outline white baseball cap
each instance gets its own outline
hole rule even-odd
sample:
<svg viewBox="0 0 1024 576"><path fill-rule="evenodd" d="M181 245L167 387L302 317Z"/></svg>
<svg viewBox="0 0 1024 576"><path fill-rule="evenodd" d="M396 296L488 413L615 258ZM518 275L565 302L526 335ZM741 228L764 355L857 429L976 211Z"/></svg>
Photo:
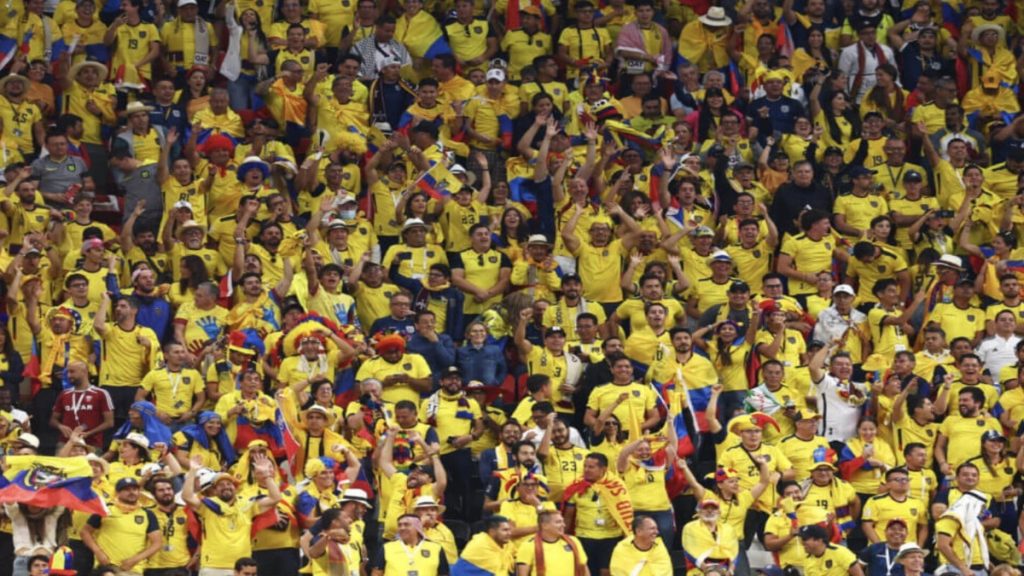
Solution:
<svg viewBox="0 0 1024 576"><path fill-rule="evenodd" d="M846 284L841 284L836 286L833 290L833 295L840 294L840 293L845 294L852 296L856 296L854 289L850 285Z"/></svg>
<svg viewBox="0 0 1024 576"><path fill-rule="evenodd" d="M500 82L504 82L506 79L505 72L500 69L495 68L488 71L485 77L486 81L494 80Z"/></svg>
<svg viewBox="0 0 1024 576"><path fill-rule="evenodd" d="M197 1L195 0L178 0L177 7L181 8L188 5L197 5Z"/></svg>

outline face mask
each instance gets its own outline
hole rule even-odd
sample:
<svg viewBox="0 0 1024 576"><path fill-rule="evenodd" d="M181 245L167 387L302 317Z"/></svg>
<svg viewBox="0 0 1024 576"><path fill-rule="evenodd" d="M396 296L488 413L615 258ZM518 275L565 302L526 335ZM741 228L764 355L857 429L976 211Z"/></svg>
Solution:
<svg viewBox="0 0 1024 576"><path fill-rule="evenodd" d="M339 212L339 215L342 220L351 220L355 219L356 215L356 210L345 210Z"/></svg>

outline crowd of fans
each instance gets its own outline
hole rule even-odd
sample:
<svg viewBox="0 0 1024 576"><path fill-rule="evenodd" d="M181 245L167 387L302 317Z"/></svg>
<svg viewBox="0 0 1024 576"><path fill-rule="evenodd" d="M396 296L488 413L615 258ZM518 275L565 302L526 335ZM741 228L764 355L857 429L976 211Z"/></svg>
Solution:
<svg viewBox="0 0 1024 576"><path fill-rule="evenodd" d="M1024 16L1019 2L835 0L666 1L584 0L307 0L8 0L0 12L0 308L0 432L9 484L19 469L23 495L84 466L107 513L25 503L0 486L0 572L13 574L435 576L636 576L753 574L749 549L770 552L769 576L1019 575L1024 458L1024 287L1024 122L1019 103Z"/></svg>

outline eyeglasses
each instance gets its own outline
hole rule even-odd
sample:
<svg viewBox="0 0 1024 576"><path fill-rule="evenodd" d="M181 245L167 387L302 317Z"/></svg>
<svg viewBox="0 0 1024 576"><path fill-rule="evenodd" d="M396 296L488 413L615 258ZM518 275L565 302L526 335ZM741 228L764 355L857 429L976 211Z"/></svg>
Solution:
<svg viewBox="0 0 1024 576"><path fill-rule="evenodd" d="M890 481L898 483L909 483L909 478L907 477L901 477L899 478L890 478Z"/></svg>

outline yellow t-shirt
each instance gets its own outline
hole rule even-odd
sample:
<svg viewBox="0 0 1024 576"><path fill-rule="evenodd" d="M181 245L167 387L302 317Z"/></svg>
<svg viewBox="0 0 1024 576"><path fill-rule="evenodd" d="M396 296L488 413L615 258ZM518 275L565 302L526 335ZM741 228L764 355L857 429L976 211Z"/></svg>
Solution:
<svg viewBox="0 0 1024 576"><path fill-rule="evenodd" d="M188 411L192 406L194 396L205 390L205 382L199 372L193 369L185 368L177 372L171 372L167 367L147 373L139 385L154 397L157 410L176 418Z"/></svg>
<svg viewBox="0 0 1024 576"><path fill-rule="evenodd" d="M242 557L251 557L252 541L248 538L255 515L259 512L259 508L255 502L246 500L238 495L233 502L225 502L218 497L202 498L203 505L197 514L202 522L204 542L216 542L217 546L202 546L200 563L203 567L227 570L233 569L235 561Z"/></svg>
<svg viewBox="0 0 1024 576"><path fill-rule="evenodd" d="M174 322L185 326L184 335L184 342L187 349L192 352L196 352L221 335L226 322L228 311L220 306L215 306L209 310L201 310L195 307L194 302L186 302L178 310Z"/></svg>
<svg viewBox="0 0 1024 576"><path fill-rule="evenodd" d="M373 358L363 363L356 376L356 381L363 381L368 378L374 378L382 382L389 376L399 374L407 375L417 379L431 377L430 367L422 356L412 353L407 353L402 356L399 361L393 364L380 357ZM406 384L384 386L382 397L387 402L397 403L402 400L408 400L419 405L421 395Z"/></svg>
<svg viewBox="0 0 1024 576"><path fill-rule="evenodd" d="M607 246L599 247L594 246L588 242L581 242L574 255L577 257L577 271L583 282L584 297L588 300L601 303L614 303L622 300L622 290L620 286L622 259L626 256L620 239L614 239Z"/></svg>
<svg viewBox="0 0 1024 576"><path fill-rule="evenodd" d="M573 541L573 547L560 539L553 542L543 541L542 547L544 560L549 574L558 569L564 570L564 574L573 574L577 560L580 564L585 566L587 562L587 557L582 545L576 538L576 536L565 536ZM529 576L538 576L536 561L536 538L540 538L540 534L533 536L524 537L517 542L516 563L530 568ZM574 545L578 558L573 552Z"/></svg>
<svg viewBox="0 0 1024 576"><path fill-rule="evenodd" d="M441 390L437 392L438 398L436 410L433 415L435 430L440 441L440 452L443 456L457 450L448 440L452 438L470 434L475 420L482 418L482 412L476 400L466 397L461 393L453 397ZM430 417L433 401L433 396L422 401L420 407L419 414L424 423Z"/></svg>
<svg viewBox="0 0 1024 576"><path fill-rule="evenodd" d="M642 426L647 412L655 408L657 396L652 387L635 382L624 385L610 383L599 386L592 391L587 404L587 408L599 414L615 403L622 394L626 394L628 398L614 409L613 413L621 423L621 430L627 433L627 440L631 441L641 438L643 434Z"/></svg>
<svg viewBox="0 0 1024 576"><path fill-rule="evenodd" d="M116 566L145 549L148 544L148 534L161 530L153 511L138 507L126 509L116 503L109 506L109 512L107 516L92 515L87 523L96 530L95 535L96 543L110 559L110 563ZM135 566L135 570L149 567L143 562Z"/></svg>

